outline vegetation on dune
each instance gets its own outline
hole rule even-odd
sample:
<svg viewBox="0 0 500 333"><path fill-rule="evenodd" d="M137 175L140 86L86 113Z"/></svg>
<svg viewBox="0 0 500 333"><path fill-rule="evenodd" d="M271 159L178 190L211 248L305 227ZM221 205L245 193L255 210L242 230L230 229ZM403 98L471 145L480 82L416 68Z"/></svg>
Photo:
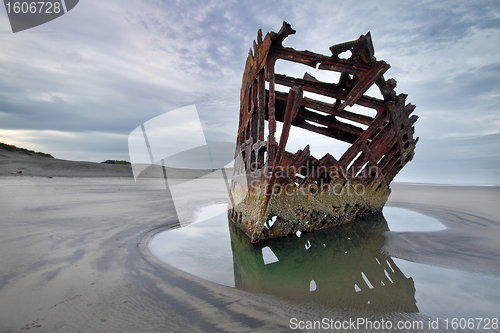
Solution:
<svg viewBox="0 0 500 333"><path fill-rule="evenodd" d="M107 160L100 163L115 164L119 164L126 165L131 164L130 162L123 160Z"/></svg>
<svg viewBox="0 0 500 333"><path fill-rule="evenodd" d="M52 158L54 158L52 155L41 152L37 152L23 148L16 147L15 145L11 145L3 143L0 142L0 149L2 149L10 151L16 151L28 154L29 155L35 154L41 156Z"/></svg>

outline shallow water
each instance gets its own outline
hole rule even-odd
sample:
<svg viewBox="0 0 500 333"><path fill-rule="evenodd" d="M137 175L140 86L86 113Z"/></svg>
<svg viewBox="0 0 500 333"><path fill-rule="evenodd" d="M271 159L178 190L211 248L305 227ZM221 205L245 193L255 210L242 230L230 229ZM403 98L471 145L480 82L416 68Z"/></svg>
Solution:
<svg viewBox="0 0 500 333"><path fill-rule="evenodd" d="M497 317L500 304L500 280L477 274L414 263L388 256L380 251L384 243L384 232L434 232L445 228L438 220L406 209L385 207L383 213L365 220L331 229L295 235L251 244L246 236L227 219L226 203L200 208L196 222L186 227L160 233L151 238L150 247L155 256L166 263L191 274L210 281L252 292L270 294L301 301L314 302L341 309L359 309L378 312L421 312L433 317Z"/></svg>

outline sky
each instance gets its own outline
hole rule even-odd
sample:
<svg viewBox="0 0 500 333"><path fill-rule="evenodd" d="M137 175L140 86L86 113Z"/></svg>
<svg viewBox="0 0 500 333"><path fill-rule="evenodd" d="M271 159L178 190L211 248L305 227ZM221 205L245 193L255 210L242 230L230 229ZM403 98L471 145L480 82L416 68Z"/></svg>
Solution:
<svg viewBox="0 0 500 333"><path fill-rule="evenodd" d="M396 181L448 184L500 185L500 3L496 1L390 1L238 1L82 0L70 12L48 23L13 34L4 8L0 8L0 142L48 153L60 159L101 162L108 159L129 160L127 137L134 129L153 118L173 110L195 104L208 142L235 142L238 119L241 79L247 55L259 28L264 32L278 31L284 19L298 32L285 40L285 46L329 55L329 46L354 39L370 30L377 59L386 61L391 67L384 77L397 79L396 92L408 94L407 101L417 106L414 112L419 118L415 125L418 141L414 159L396 176ZM330 151L338 158L345 147L300 131L291 135L289 151L303 148L306 140L317 159Z"/></svg>

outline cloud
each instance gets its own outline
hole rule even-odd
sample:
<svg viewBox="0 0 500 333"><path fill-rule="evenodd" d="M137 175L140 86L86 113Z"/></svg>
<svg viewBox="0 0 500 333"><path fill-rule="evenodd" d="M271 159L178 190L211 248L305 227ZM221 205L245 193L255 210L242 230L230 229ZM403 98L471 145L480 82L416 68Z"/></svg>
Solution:
<svg viewBox="0 0 500 333"><path fill-rule="evenodd" d="M392 65L385 77L395 77L398 82L397 93L409 93L408 102L418 105L414 113L421 117L415 126L417 134L421 137L416 156L429 163L434 158L433 147L442 147L439 158L447 158L451 151L445 148L459 138L469 139L500 133L500 120L498 115L500 63L495 55L500 53L500 10L496 1L423 1L403 3L395 0L374 2L344 1L335 3L312 1L229 1L111 0L107 1L87 0L66 15L41 26L15 34L10 33L6 13L0 10L0 107L0 133L5 140L57 155L62 158L101 161L103 154L114 152L125 157L127 152L125 136L142 123L168 111L196 103L207 141L235 141L241 80L246 57L260 27L264 33L280 29L283 20L287 20L297 32L284 41L286 46L329 54L328 46L357 38L371 30L377 58ZM311 148L321 152L329 149L328 144L311 136ZM61 133L69 135L64 144L57 139ZM290 140L302 150L300 138ZM344 147L331 148L339 153Z"/></svg>

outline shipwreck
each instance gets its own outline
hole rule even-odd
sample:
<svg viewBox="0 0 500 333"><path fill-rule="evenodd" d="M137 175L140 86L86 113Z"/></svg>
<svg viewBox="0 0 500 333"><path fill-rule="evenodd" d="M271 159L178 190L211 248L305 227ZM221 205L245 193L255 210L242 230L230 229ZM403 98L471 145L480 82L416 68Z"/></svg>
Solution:
<svg viewBox="0 0 500 333"><path fill-rule="evenodd" d="M299 51L282 45L283 40L296 32L285 21L278 33L270 32L264 38L260 29L247 58L242 81L237 142L235 156L234 174L230 189L229 217L254 243L267 239L332 227L369 216L381 211L390 193L390 183L396 175L413 157L418 138L414 139L414 124L418 117L412 114L415 106L406 102L407 95L395 93L396 81L392 79L385 80L383 75L390 67L387 62L376 60L370 33L361 36L356 40L331 46L329 56L306 51ZM304 148L293 153L286 150L291 127L298 127L351 145L340 157L328 153L319 159L311 155L309 145L305 143ZM307 72L300 78L275 73L276 60L298 63L331 73L335 83L320 81ZM380 97L369 96L365 93L372 85L378 89ZM304 97L304 91L312 95L325 98ZM281 133L277 133L277 122L282 123ZM277 86L286 87L285 92L277 90ZM359 110L370 109L371 114ZM348 52L348 57L341 57Z"/></svg>

